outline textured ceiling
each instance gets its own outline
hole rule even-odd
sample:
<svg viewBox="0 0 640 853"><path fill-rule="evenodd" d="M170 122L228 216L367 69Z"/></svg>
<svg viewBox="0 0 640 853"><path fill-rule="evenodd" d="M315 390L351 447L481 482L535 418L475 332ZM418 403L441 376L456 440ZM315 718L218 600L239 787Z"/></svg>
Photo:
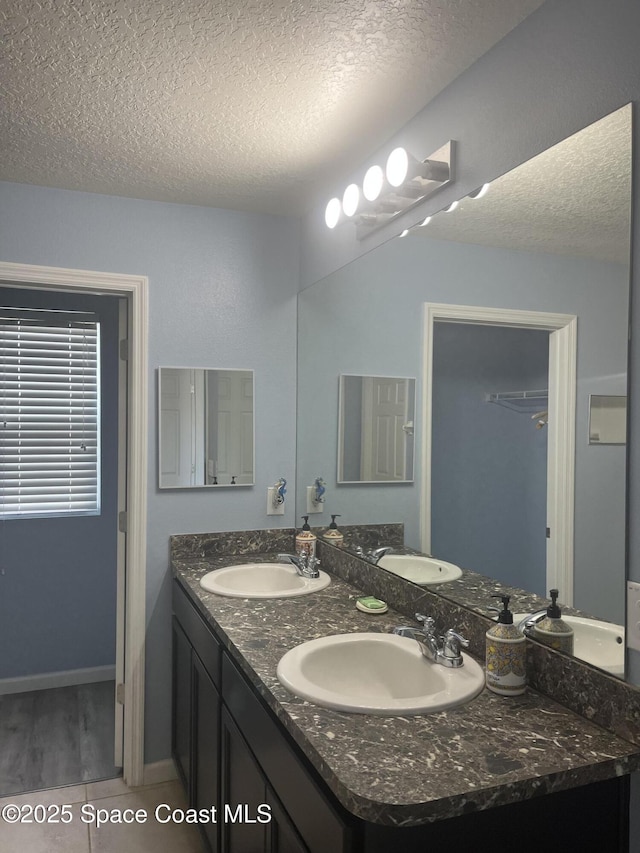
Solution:
<svg viewBox="0 0 640 853"><path fill-rule="evenodd" d="M0 57L0 179L126 196L277 213L302 213L324 196L324 186L356 168L432 98L536 8L543 0L254 0L50 0L4 0L0 7L1 52Z"/></svg>
<svg viewBox="0 0 640 853"><path fill-rule="evenodd" d="M501 247L561 253L629 264L631 196L631 106L626 106L563 141L493 182L486 196L476 200L464 199L454 211L435 215L428 225L412 230L413 235Z"/></svg>

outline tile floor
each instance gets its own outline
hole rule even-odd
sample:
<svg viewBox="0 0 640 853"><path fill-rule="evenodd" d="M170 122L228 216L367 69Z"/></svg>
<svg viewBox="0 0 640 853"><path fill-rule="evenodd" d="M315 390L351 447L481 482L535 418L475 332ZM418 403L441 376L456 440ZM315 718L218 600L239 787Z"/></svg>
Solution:
<svg viewBox="0 0 640 853"><path fill-rule="evenodd" d="M9 823L0 816L0 853L203 853L203 847L198 830L193 826L174 822L160 823L155 818L154 812L157 806L165 803L174 808L186 808L186 803L182 787L178 781L131 789L120 778L57 788L24 794L14 795L0 799L0 813L9 804L14 804L21 809L22 817L29 816L30 807L43 806L32 813L33 823ZM99 809L105 809L110 815L117 814L123 815L125 809L144 810L148 816L146 823L120 824L109 821L98 827L95 818ZM37 823L36 817L53 816L57 811L54 806L70 805L70 809L64 811L73 818L65 823Z"/></svg>

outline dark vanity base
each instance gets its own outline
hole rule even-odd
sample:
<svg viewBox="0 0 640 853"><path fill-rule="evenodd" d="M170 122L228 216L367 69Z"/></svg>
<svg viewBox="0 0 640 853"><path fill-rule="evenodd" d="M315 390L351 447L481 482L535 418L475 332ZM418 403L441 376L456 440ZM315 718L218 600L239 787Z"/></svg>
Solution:
<svg viewBox="0 0 640 853"><path fill-rule="evenodd" d="M455 818L403 828L366 822L347 811L225 650L221 640L205 622L178 582L174 582L174 690L173 753L193 808L245 804L252 818L257 818L262 804L268 806L271 820L200 826L208 850L226 853L392 853L428 850L491 851L510 844L523 853L538 853L549 848L587 853L626 853L628 833L628 775L504 806L465 814Z"/></svg>
<svg viewBox="0 0 640 853"><path fill-rule="evenodd" d="M547 850L578 851L582 853L628 853L629 776L592 784L502 807L473 813L428 825L403 829L365 824L363 850L367 853L390 853L397 850L413 851L424 850L467 850L479 853L510 848L521 853L540 853Z"/></svg>

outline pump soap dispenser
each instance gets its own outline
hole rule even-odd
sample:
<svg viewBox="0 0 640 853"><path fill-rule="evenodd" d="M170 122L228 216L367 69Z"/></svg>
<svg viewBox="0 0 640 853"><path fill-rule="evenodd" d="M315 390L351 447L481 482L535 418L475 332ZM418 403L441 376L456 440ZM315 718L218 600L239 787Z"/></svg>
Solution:
<svg viewBox="0 0 640 853"><path fill-rule="evenodd" d="M556 650L572 655L574 647L574 632L570 625L561 619L561 610L557 603L558 589L551 589L550 594L552 601L548 607L546 616L539 622L535 624L530 636Z"/></svg>
<svg viewBox="0 0 640 853"><path fill-rule="evenodd" d="M324 541L337 546L342 545L344 538L343 534L338 529L335 519L341 516L338 514L331 514L331 522L328 529L325 532L322 537Z"/></svg>
<svg viewBox="0 0 640 853"><path fill-rule="evenodd" d="M513 696L522 694L526 688L526 640L513 623L513 616L508 607L510 598L508 595L496 594L492 596L502 599L503 608L499 613L497 623L486 632L486 684L489 689L497 694Z"/></svg>
<svg viewBox="0 0 640 853"><path fill-rule="evenodd" d="M312 531L308 523L308 515L301 516L305 520L302 529L296 536L296 550L298 554L307 556L308 557L315 557L317 537Z"/></svg>

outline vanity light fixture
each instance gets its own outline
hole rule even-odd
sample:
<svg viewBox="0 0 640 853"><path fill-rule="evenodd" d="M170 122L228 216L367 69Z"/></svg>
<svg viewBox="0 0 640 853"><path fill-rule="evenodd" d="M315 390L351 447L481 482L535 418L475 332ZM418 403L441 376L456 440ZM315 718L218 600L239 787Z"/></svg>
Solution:
<svg viewBox="0 0 640 853"><path fill-rule="evenodd" d="M386 170L376 164L367 170L361 187L353 183L346 188L341 201L338 197L330 199L325 211L325 222L328 228L333 229L342 221L353 221L357 228L357 238L361 239L432 195L453 180L453 142L449 141L423 161L418 160L401 147L394 149L387 159Z"/></svg>
<svg viewBox="0 0 640 853"><path fill-rule="evenodd" d="M419 222L419 227L423 227L429 224L432 218L431 216L427 216L420 224Z"/></svg>
<svg viewBox="0 0 640 853"><path fill-rule="evenodd" d="M407 228L402 231L399 236L401 238L407 236L409 233L410 229Z"/></svg>
<svg viewBox="0 0 640 853"><path fill-rule="evenodd" d="M457 208L459 204L459 200L456 200L449 205L443 209L443 212L448 213L452 212Z"/></svg>

